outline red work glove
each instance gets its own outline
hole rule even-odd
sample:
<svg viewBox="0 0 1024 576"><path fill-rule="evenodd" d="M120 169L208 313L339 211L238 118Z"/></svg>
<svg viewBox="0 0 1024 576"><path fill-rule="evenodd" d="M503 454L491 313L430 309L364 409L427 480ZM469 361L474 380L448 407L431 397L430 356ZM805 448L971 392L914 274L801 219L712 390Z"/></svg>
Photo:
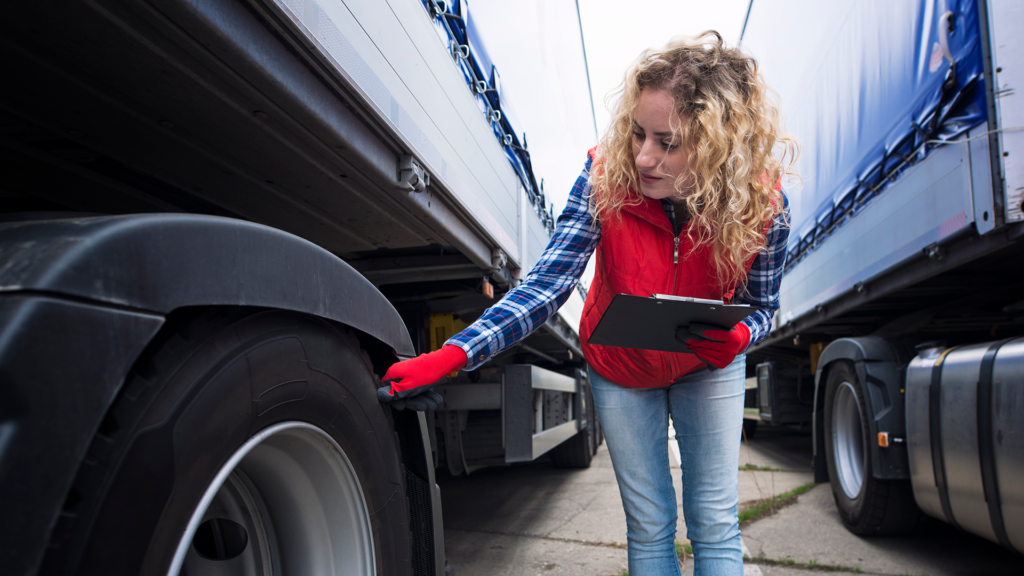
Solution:
<svg viewBox="0 0 1024 576"><path fill-rule="evenodd" d="M750 330L745 324L739 323L731 330L703 330L700 335L706 339L687 340L686 345L702 360L719 369L723 369L728 366L739 353L745 350L750 340Z"/></svg>
<svg viewBox="0 0 1024 576"><path fill-rule="evenodd" d="M394 364L387 371L382 380L383 386L377 389L377 396L380 401L391 403L393 407L400 410L407 407L417 410L433 409L442 401L441 397L432 391L431 387L442 378L466 366L468 359L464 351L456 345L445 345L439 350Z"/></svg>

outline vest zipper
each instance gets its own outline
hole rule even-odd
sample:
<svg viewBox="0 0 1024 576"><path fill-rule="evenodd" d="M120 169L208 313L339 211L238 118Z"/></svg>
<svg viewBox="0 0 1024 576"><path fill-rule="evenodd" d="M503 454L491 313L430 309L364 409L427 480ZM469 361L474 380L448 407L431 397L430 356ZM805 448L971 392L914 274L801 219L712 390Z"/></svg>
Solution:
<svg viewBox="0 0 1024 576"><path fill-rule="evenodd" d="M677 291L678 273L678 262L679 246L681 238L681 231L680 234L674 237L673 242L673 258L672 275L673 279L672 284L671 295L676 295ZM675 355L668 355L666 359L670 376L674 380L676 375L682 370Z"/></svg>
<svg viewBox="0 0 1024 576"><path fill-rule="evenodd" d="M677 269L678 265L678 261L679 245L681 236L681 232L680 235L674 237L673 258L672 276L673 278L671 294L675 296L678 277L678 273Z"/></svg>

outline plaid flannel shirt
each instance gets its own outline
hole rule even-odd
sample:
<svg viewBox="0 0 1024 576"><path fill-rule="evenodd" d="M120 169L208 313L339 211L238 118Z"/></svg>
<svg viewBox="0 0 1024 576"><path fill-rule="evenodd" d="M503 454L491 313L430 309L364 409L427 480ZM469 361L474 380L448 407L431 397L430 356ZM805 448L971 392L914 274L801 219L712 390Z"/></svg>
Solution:
<svg viewBox="0 0 1024 576"><path fill-rule="evenodd" d="M572 190L566 207L557 220L555 231L540 259L524 280L493 306L489 308L471 325L445 343L461 347L469 359L465 370L472 370L514 345L545 323L566 301L578 282L600 239L600 223L593 219L588 208L590 158ZM749 272L745 289L734 295L732 301L758 307L757 311L742 322L751 330L750 346L764 338L770 330L773 316L779 305L779 289L784 265L789 229L787 224L789 209L788 198L784 198L784 210L776 216L766 236L765 247L757 256ZM662 202L671 221L676 228L674 210L670 201Z"/></svg>

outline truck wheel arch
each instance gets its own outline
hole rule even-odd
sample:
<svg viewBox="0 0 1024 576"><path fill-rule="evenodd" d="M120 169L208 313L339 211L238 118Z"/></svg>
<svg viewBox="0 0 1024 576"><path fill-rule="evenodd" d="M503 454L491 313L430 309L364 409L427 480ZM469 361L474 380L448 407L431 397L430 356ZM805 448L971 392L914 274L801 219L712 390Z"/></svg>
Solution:
<svg viewBox="0 0 1024 576"><path fill-rule="evenodd" d="M824 448L824 397L829 368L837 361L846 360L852 362L857 376L869 392L865 397L872 417L867 419L869 427L869 438L876 439L879 432L887 432L891 441L888 448L880 448L877 442L869 443L874 477L884 479L909 479L909 467L905 440L904 368L913 354L909 354L907 346L875 336L838 339L829 344L821 354L815 376L815 390L813 424L814 468L815 482L829 481Z"/></svg>
<svg viewBox="0 0 1024 576"><path fill-rule="evenodd" d="M19 263L0 268L0 290L46 293L161 314L187 306L237 305L292 310L331 320L361 331L390 346L398 356L413 356L413 344L398 313L373 285L344 261L314 244L280 230L245 221L223 217L179 214L149 214L10 223L0 228L0 244L6 261Z"/></svg>

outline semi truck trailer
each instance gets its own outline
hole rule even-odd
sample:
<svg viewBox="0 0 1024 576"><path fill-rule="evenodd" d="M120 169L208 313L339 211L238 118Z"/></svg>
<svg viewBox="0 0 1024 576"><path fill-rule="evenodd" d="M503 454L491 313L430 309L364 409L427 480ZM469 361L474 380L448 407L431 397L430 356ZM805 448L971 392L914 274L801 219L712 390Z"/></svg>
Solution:
<svg viewBox="0 0 1024 576"><path fill-rule="evenodd" d="M549 453L555 466L587 466L600 440L577 334L582 289L542 328L479 370L441 381L437 411L395 410L375 399L381 376L393 362L436 349L522 279L547 244L555 220L514 105L547 88L549 104L589 130L561 136L578 142L580 157L596 138L576 3L525 3L507 8L558 18L505 39L486 35L465 0L87 0L9 4L0 25L0 147L5 176L0 191L0 565L4 574L445 574L441 505L434 469L465 475L481 467L528 461ZM544 60L535 56L538 84L504 85L492 55L500 42L563 46L557 75L544 74Z"/></svg>
<svg viewBox="0 0 1024 576"><path fill-rule="evenodd" d="M871 535L903 532L917 528L925 514L1024 553L1024 319L1024 97L1017 90L1024 82L1020 33L1024 12L1021 3L1005 0L968 0L832 3L752 0L746 18L741 45L758 59L768 83L778 91L790 129L803 144L803 157L796 167L802 181L788 185L793 208L791 242L775 325L769 336L748 352L749 377L757 379L756 395L749 399L762 424L811 426L815 481L829 482L841 520L854 534Z"/></svg>

